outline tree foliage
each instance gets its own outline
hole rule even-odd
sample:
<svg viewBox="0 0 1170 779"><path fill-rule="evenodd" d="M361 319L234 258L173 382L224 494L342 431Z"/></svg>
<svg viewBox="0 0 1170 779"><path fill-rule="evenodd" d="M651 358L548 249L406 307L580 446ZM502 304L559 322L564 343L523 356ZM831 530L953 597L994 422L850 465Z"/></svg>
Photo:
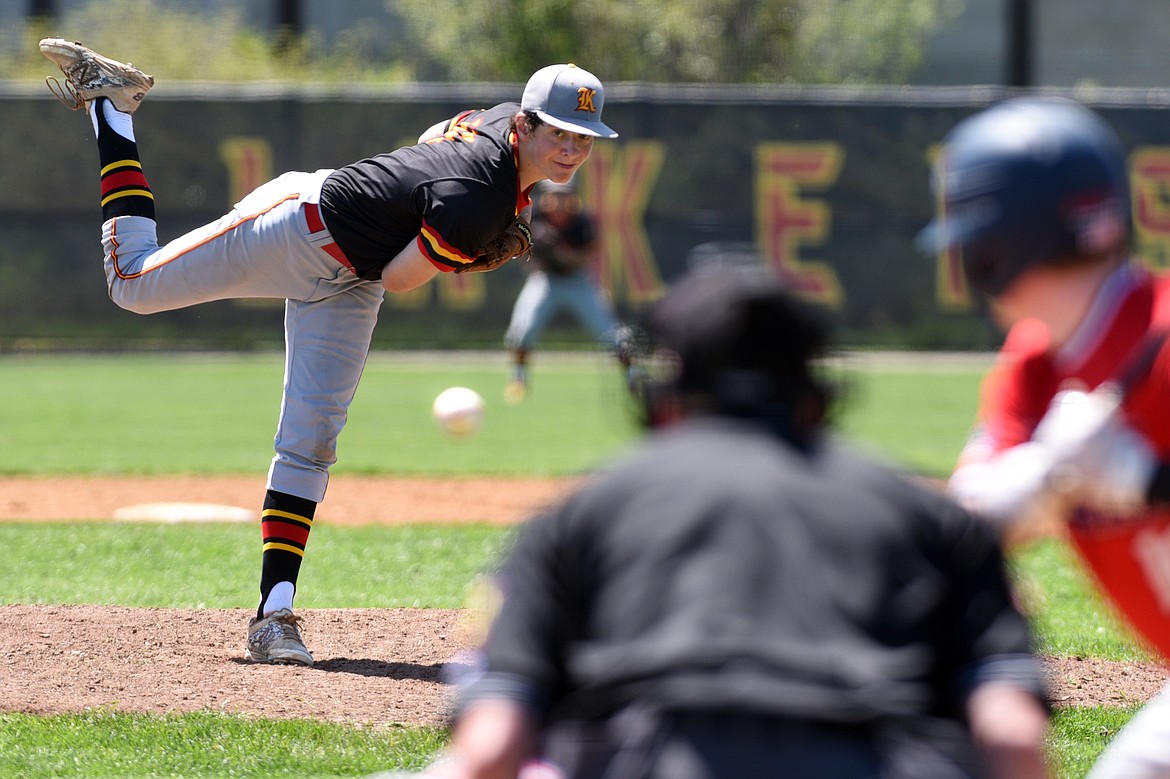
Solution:
<svg viewBox="0 0 1170 779"><path fill-rule="evenodd" d="M384 0L385 14L377 20L359 20L326 43L315 29L291 40L263 28L261 20L246 16L238 4L222 0L202 13L177 0L93 0L71 8L52 23L0 30L0 78L39 78L50 71L36 50L39 35L75 38L112 57L132 59L165 80L306 81L341 83L380 83L410 81L524 81L535 69L554 62L574 61L609 81L697 83L902 83L920 62L923 37L958 11L965 0ZM128 18L150 23L125 24Z"/></svg>
<svg viewBox="0 0 1170 779"><path fill-rule="evenodd" d="M39 80L50 74L57 78L61 74L39 53L37 42L42 37L61 37L78 41L112 58L132 61L164 83L178 81L374 83L407 82L415 75L400 41L378 36L376 26L358 24L341 32L329 46L314 29L292 40L264 27L263 20L248 16L237 3L220 0L209 11L174 0L90 0L62 11L58 16L0 30L0 78Z"/></svg>
<svg viewBox="0 0 1170 779"><path fill-rule="evenodd" d="M420 69L452 80L523 80L538 67L557 61L574 61L613 81L731 83L899 83L920 62L922 38L958 9L958 0L574 0L394 0L407 23L409 38L419 46Z"/></svg>

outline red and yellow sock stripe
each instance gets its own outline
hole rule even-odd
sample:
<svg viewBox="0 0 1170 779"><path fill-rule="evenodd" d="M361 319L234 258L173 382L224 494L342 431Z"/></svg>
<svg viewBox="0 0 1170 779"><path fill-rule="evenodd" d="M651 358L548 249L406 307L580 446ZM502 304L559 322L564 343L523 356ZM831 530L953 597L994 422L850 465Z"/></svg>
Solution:
<svg viewBox="0 0 1170 779"><path fill-rule="evenodd" d="M263 509L261 516L263 551L285 551L303 557L309 534L312 528L313 520L303 516L277 509Z"/></svg>
<svg viewBox="0 0 1170 779"><path fill-rule="evenodd" d="M101 171L101 206L105 207L111 202L120 198L137 196L147 198L153 201L153 196L139 161L131 159L127 159L111 163L103 167Z"/></svg>

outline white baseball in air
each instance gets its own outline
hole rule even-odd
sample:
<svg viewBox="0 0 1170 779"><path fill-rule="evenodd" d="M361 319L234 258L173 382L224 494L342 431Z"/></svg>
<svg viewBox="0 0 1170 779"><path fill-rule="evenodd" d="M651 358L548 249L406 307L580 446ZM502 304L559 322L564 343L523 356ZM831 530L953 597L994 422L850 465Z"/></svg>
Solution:
<svg viewBox="0 0 1170 779"><path fill-rule="evenodd" d="M474 390L464 387L451 387L440 393L435 399L432 406L432 414L440 429L446 434L455 438L465 438L474 435L482 425L485 405L482 397Z"/></svg>

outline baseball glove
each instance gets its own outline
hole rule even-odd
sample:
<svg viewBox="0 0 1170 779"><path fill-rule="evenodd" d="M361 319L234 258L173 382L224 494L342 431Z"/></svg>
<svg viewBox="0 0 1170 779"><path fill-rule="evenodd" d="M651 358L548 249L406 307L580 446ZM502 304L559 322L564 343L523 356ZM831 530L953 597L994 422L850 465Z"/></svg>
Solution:
<svg viewBox="0 0 1170 779"><path fill-rule="evenodd" d="M507 262L528 252L532 239L532 233L528 222L518 215L506 228L480 248L474 261L455 269L455 273L474 272L484 272L494 270Z"/></svg>

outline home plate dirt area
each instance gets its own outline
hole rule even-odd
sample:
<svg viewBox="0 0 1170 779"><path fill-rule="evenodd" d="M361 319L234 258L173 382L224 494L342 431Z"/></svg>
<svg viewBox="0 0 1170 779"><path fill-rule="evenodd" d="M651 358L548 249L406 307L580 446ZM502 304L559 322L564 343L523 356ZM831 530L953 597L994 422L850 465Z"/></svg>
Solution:
<svg viewBox="0 0 1170 779"><path fill-rule="evenodd" d="M250 609L218 610L151 609L77 605L0 605L0 711L49 714L102 710L161 713L209 710L271 718L306 718L370 726L446 724L452 680L465 666L472 635L467 614L457 610L415 609L311 609L302 611L304 636L318 663L312 668L255 665L243 660L243 642ZM519 522L572 487L573 480L507 479L478 480L335 477L316 520L340 524L444 521ZM185 521L173 504L187 504L206 513L209 506L232 507L223 521L243 521L240 514L258 503L263 484L252 477L198 478L0 478L0 520L32 521L125 516L149 520L125 509L168 504L173 510L156 521ZM1125 706L1143 702L1158 691L1170 675L1159 663L1117 663L1090 659L1046 658L1051 697L1055 706Z"/></svg>

